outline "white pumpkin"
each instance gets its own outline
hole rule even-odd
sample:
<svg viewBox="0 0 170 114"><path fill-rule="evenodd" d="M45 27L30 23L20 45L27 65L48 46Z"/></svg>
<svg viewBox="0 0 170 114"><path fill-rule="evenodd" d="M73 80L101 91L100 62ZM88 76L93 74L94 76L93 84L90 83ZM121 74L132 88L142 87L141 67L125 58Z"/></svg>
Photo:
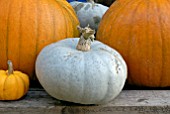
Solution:
<svg viewBox="0 0 170 114"><path fill-rule="evenodd" d="M45 90L52 96L58 99L71 102L85 104L103 104L108 102L114 99L121 91L124 86L127 75L127 67L125 62L122 57L118 52L106 45L98 41L94 41L91 45L91 48L86 48L80 49L80 44L85 46L81 39L82 37L78 38L69 38L49 45L44 48L40 53L37 58L36 63L36 72L38 79ZM78 43L77 47L79 50L75 48ZM90 38L94 38L92 35Z"/></svg>
<svg viewBox="0 0 170 114"><path fill-rule="evenodd" d="M102 19L102 17L108 9L108 7L101 4L96 3L93 5L92 3L88 2L84 2L72 1L74 2L70 2L70 3L74 9L80 22L80 26L85 27L89 24L91 28L97 30L101 19Z"/></svg>

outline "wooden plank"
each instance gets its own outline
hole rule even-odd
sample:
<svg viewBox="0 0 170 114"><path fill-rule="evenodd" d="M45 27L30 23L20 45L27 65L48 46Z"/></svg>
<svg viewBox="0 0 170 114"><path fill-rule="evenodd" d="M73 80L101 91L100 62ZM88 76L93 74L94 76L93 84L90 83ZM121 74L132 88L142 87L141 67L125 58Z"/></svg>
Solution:
<svg viewBox="0 0 170 114"><path fill-rule="evenodd" d="M21 99L17 101L0 101L0 114L2 113L9 114L32 114L30 113L37 114L97 114L147 114L170 114L170 90L123 90L119 96L116 99L109 103L104 105L90 105L88 106L61 101L53 98L47 94L44 90L40 89L30 89L30 90L26 96L25 96Z"/></svg>

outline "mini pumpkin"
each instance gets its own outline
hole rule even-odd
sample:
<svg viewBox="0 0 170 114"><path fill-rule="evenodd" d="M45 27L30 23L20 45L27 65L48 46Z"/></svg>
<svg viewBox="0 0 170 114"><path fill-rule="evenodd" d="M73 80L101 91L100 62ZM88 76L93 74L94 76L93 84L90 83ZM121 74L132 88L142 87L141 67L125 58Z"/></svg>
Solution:
<svg viewBox="0 0 170 114"><path fill-rule="evenodd" d="M36 72L38 79L45 90L52 96L58 99L72 102L76 103L87 104L103 104L109 102L115 98L121 91L125 83L127 76L127 67L122 57L118 52L104 44L98 41L94 41L91 45L91 43L94 39L94 34L95 32L91 29L87 27L84 28L78 27L82 34L80 38L69 38L49 45L44 48L43 49L38 56L36 62Z"/></svg>
<svg viewBox="0 0 170 114"><path fill-rule="evenodd" d="M13 68L12 63L9 59L8 62L8 69L7 71L3 70L0 70L0 100L17 100L19 99L26 94L29 88L29 78L27 74L26 76L26 74L19 71L13 71Z"/></svg>
<svg viewBox="0 0 170 114"><path fill-rule="evenodd" d="M108 7L104 6L104 5L96 3L93 2L95 1L90 0L92 1L86 2L81 2L75 1L70 3L74 9L80 22L80 26L85 27L89 24L91 28L97 30L101 19L102 19L102 17L107 10L108 10Z"/></svg>
<svg viewBox="0 0 170 114"><path fill-rule="evenodd" d="M132 85L144 86L151 87L169 87L170 85L170 26L170 2L167 0L117 0L109 9L104 16L99 26L98 32L96 38L98 40L116 49L121 53L125 60L129 68L128 83Z"/></svg>

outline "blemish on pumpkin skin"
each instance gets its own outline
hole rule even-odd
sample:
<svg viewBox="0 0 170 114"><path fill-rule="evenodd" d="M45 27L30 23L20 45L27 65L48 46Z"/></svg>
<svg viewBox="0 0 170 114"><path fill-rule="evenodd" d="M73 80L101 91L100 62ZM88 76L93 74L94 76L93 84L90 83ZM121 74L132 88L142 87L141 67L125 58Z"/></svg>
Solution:
<svg viewBox="0 0 170 114"><path fill-rule="evenodd" d="M83 9L85 10L88 10L90 8L90 4L86 5L87 6Z"/></svg>
<svg viewBox="0 0 170 114"><path fill-rule="evenodd" d="M106 52L111 53L111 52L103 48L98 48L101 50Z"/></svg>
<svg viewBox="0 0 170 114"><path fill-rule="evenodd" d="M65 59L66 62L72 55L71 51L70 53L66 54L68 55L63 56Z"/></svg>
<svg viewBox="0 0 170 114"><path fill-rule="evenodd" d="M95 24L99 24L101 19L99 16L97 16L93 17L93 19Z"/></svg>
<svg viewBox="0 0 170 114"><path fill-rule="evenodd" d="M75 8L74 6L75 11L79 11L83 6L84 8L84 4L82 3L78 4Z"/></svg>
<svg viewBox="0 0 170 114"><path fill-rule="evenodd" d="M119 60L115 54L114 57L115 55L115 60L112 59L112 62L113 60L116 65L115 69L117 74L119 74L121 71L121 65L119 61ZM111 52L103 48L98 48L101 50L106 52L111 53Z"/></svg>

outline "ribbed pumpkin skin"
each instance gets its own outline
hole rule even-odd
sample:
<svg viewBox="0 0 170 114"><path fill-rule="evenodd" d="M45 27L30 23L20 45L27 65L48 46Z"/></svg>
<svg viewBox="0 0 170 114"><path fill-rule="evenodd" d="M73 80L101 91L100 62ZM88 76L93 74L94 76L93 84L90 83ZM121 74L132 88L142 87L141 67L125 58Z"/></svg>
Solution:
<svg viewBox="0 0 170 114"><path fill-rule="evenodd" d="M99 25L101 18L102 20L102 17L104 14L108 9L109 8L101 4L95 3L95 6L93 7L92 3L86 2L86 3L75 1L70 3L74 9L76 13L79 20L80 24L81 27L85 27L89 24L91 28L96 30L97 32L98 26Z"/></svg>
<svg viewBox="0 0 170 114"><path fill-rule="evenodd" d="M170 86L170 1L168 0L119 0L114 3L106 13L103 18L99 27L97 35L97 40L101 41L116 49L122 54L128 66L129 72L128 80L129 84L133 84L142 86L157 87L163 87Z"/></svg>
<svg viewBox="0 0 170 114"><path fill-rule="evenodd" d="M19 99L26 94L29 88L29 79L27 75L19 71L14 71L14 73L9 75L8 77L7 72L9 71L1 70L0 71L0 100L17 100Z"/></svg>
<svg viewBox="0 0 170 114"><path fill-rule="evenodd" d="M95 40L91 45L91 50L84 52L76 49L76 45L79 43L79 38L68 38L55 43L49 45L42 49L38 56L36 60L36 74L38 79L42 86L46 91L48 93L55 98L62 100L76 103L87 104L104 104L112 101L115 97L119 95L125 83L127 76L127 67L125 62L122 57L118 52L106 45L100 42Z"/></svg>
<svg viewBox="0 0 170 114"><path fill-rule="evenodd" d="M6 61L9 59L12 60L15 68L16 69L28 74L33 79L34 79L33 75L34 71L34 63L37 55L43 47L50 43L69 37L73 37L78 36L78 32L76 27L79 23L75 13L71 6L64 0L9 0L1 0L0 3L0 50L1 48L0 55L0 69L7 69Z"/></svg>

